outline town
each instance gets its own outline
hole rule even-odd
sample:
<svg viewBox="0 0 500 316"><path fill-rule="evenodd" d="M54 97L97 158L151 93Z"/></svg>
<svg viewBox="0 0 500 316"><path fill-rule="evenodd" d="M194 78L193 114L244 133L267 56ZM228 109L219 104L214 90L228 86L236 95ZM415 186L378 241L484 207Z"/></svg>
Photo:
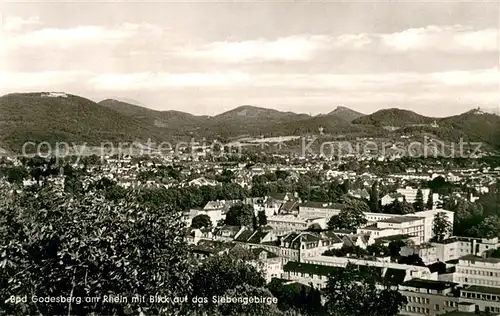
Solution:
<svg viewBox="0 0 500 316"><path fill-rule="evenodd" d="M184 154L166 158L154 157L107 156L67 157L64 164L53 158L30 157L6 157L1 160L2 186L14 193L49 183L63 192L76 193L87 190L101 190L107 199L120 201L128 192L135 192L143 199L154 199L155 203L169 205L182 211L182 220L188 229L185 236L191 253L200 263L212 257L237 253L262 272L267 283L297 290L297 296L301 289L322 291L327 287L328 277L337 270L349 266L373 269L407 300L399 308L399 315L454 315L477 312L500 313L500 219L496 214L499 191L500 166L494 156L478 158L414 158L358 160L350 157L334 162L323 157L304 158L288 154L263 155L249 153L239 156L229 155L196 159ZM321 302L325 305L326 297L321 295Z"/></svg>

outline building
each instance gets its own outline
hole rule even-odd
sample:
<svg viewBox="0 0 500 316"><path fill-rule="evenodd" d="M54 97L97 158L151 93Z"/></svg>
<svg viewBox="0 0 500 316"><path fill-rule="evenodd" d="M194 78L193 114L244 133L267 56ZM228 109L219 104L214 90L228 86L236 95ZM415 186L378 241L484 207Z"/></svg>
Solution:
<svg viewBox="0 0 500 316"><path fill-rule="evenodd" d="M388 193L381 198L381 205L384 206L392 203L396 200L398 200L401 202L405 201L404 200L404 195L403 195L399 193Z"/></svg>
<svg viewBox="0 0 500 316"><path fill-rule="evenodd" d="M419 189L414 189L410 187L405 187L407 188L401 188L396 190L396 192L404 196L407 203L415 203L418 190ZM422 192L424 204L427 202L430 193L430 189L427 189L423 188L425 189L420 189ZM437 201L438 196L433 196L433 198L435 197Z"/></svg>
<svg viewBox="0 0 500 316"><path fill-rule="evenodd" d="M60 92L49 92L45 93L41 93L41 97L50 97L54 98L61 97L66 98L68 97L66 93Z"/></svg>
<svg viewBox="0 0 500 316"><path fill-rule="evenodd" d="M187 214L187 217L186 222L188 226L191 226L191 222L193 218L199 215L205 215L209 216L210 219L213 227L217 226L218 222L224 220L226 216L223 213L222 209L211 209L207 210L203 209L190 209L189 214Z"/></svg>
<svg viewBox="0 0 500 316"><path fill-rule="evenodd" d="M324 229L327 225L327 219L323 217L309 218L304 218L300 217L290 214L284 215L275 215L267 217L267 221L268 225L272 227L278 234L284 234L295 231L300 230L304 230L308 229L311 225L315 223L319 225Z"/></svg>
<svg viewBox="0 0 500 316"><path fill-rule="evenodd" d="M393 229L398 231L398 235L405 235L416 236L420 238L420 243L424 243L426 241L425 230L425 218L421 217L411 216L400 216L386 219L377 222L377 228L382 229Z"/></svg>
<svg viewBox="0 0 500 316"><path fill-rule="evenodd" d="M270 282L274 278L280 278L283 273L283 264L281 258L272 252L269 251L262 248L255 248L250 250L255 258L251 263L253 265L258 269L263 272L266 282Z"/></svg>
<svg viewBox="0 0 500 316"><path fill-rule="evenodd" d="M283 269L284 271L283 278L289 280L297 281L306 284L312 283L315 287L324 288L330 274L338 269L343 269L350 263L365 269L369 267L393 284L398 284L414 278L425 278L436 277L425 267L420 267L393 263L381 261L373 261L340 257L318 256L304 259L302 262L288 262Z"/></svg>
<svg viewBox="0 0 500 316"><path fill-rule="evenodd" d="M456 266L456 271L453 276L453 281L463 285L474 285L484 287L491 287L500 288L500 258L485 258L472 255L468 255L463 257L459 258L458 263Z"/></svg>
<svg viewBox="0 0 500 316"><path fill-rule="evenodd" d="M460 295L459 302L463 304L467 303L474 306L474 310L479 311L494 313L494 315L500 314L500 289L495 287L487 287L474 285L472 286L468 286L460 290Z"/></svg>
<svg viewBox="0 0 500 316"><path fill-rule="evenodd" d="M189 181L188 185L189 184L191 186L215 186L218 184L217 181L213 180L207 179L204 177L200 177Z"/></svg>
<svg viewBox="0 0 500 316"><path fill-rule="evenodd" d="M276 236L273 231L264 231L258 230L254 232L247 230L243 230L236 235L234 242L251 249L256 248L261 248L276 254L281 257L282 261L285 263L289 261L300 261L306 258L319 255L330 249L340 249L343 245L343 241L335 234L331 232L320 233L306 232L294 232L286 234L282 236Z"/></svg>
<svg viewBox="0 0 500 316"><path fill-rule="evenodd" d="M339 214L343 206L340 204L335 204L312 202L308 202L299 205L299 216L305 218L314 218L323 217L329 220L331 217Z"/></svg>
<svg viewBox="0 0 500 316"><path fill-rule="evenodd" d="M411 316L416 315L441 315L458 310L459 299L458 292L454 283L433 280L419 279L413 279L400 284L398 287L399 292L407 298L407 304L401 309L399 314Z"/></svg>
<svg viewBox="0 0 500 316"><path fill-rule="evenodd" d="M302 261L306 263L337 267L345 267L349 263L361 266L369 266L378 268L404 271L404 273L401 277L401 282L407 281L414 278L437 280L437 273L433 273L426 267L408 265L382 261L377 261L342 257L324 256L319 256L306 258Z"/></svg>

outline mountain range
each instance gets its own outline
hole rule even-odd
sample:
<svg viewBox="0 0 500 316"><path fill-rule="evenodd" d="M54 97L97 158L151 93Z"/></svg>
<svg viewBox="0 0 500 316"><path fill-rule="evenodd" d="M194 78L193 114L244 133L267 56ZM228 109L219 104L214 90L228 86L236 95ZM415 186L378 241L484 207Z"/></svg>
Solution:
<svg viewBox="0 0 500 316"><path fill-rule="evenodd" d="M0 147L18 152L25 142L85 142L89 144L96 144L106 141L125 141L144 140L162 141L180 138L201 137L227 140L247 136L282 136L316 134L339 135L360 135L415 134L422 133L431 134L445 140L458 141L460 137L473 141L481 141L493 145L500 145L500 116L473 110L459 115L443 118L435 118L423 116L411 111L394 108L380 110L367 116L343 106L338 107L326 114L314 116L245 105L214 116L200 116L178 111L159 111L113 99L107 99L97 103L77 95L49 96L45 93L14 93L0 97ZM391 127L393 132L388 132L387 127Z"/></svg>

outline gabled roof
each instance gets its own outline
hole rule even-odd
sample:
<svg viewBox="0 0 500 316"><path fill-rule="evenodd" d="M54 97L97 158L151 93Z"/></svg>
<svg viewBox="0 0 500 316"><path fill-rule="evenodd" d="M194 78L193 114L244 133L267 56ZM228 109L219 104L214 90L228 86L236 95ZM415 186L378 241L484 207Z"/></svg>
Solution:
<svg viewBox="0 0 500 316"><path fill-rule="evenodd" d="M273 258L280 257L274 253L262 248L255 248L251 249L251 251L257 258L262 252L265 252L267 256L267 258Z"/></svg>
<svg viewBox="0 0 500 316"><path fill-rule="evenodd" d="M261 242L263 238L269 234L270 233L266 231L262 231L258 230L256 231L255 231L247 241L247 242L256 244Z"/></svg>
<svg viewBox="0 0 500 316"><path fill-rule="evenodd" d="M321 233L322 236L328 239L334 243L340 243L344 242L342 240L335 232L331 231L325 231Z"/></svg>
<svg viewBox="0 0 500 316"><path fill-rule="evenodd" d="M236 237L234 240L240 242L247 242L248 240L252 235L254 233L253 230L247 229L245 229L237 236Z"/></svg>
<svg viewBox="0 0 500 316"><path fill-rule="evenodd" d="M282 213L286 213L291 212L297 209L299 204L298 203L297 201L287 201L283 204L282 204L279 210Z"/></svg>

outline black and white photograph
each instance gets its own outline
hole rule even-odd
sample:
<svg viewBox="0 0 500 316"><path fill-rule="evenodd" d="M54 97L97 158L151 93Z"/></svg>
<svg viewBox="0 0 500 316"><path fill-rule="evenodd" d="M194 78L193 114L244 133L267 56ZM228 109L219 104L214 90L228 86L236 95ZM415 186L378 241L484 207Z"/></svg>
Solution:
<svg viewBox="0 0 500 316"><path fill-rule="evenodd" d="M500 316L500 1L326 0L120 0L6 0L0 3L0 316L99 316L103 315L180 316Z"/></svg>

